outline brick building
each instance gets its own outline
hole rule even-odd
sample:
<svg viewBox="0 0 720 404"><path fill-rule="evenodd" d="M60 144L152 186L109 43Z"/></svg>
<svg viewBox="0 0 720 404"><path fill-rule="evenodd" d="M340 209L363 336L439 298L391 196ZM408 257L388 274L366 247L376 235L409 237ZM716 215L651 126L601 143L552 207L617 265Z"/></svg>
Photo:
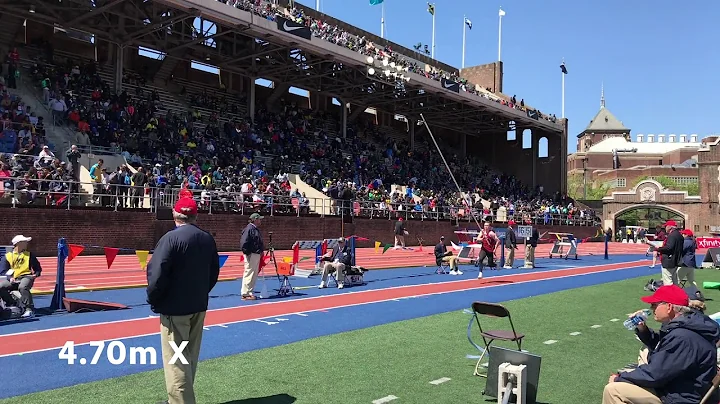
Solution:
<svg viewBox="0 0 720 404"><path fill-rule="evenodd" d="M577 135L577 152L569 155L567 159L568 176L581 176L584 183L599 183L609 185L611 191L629 191L642 177L656 178L662 176L669 177L680 184L697 183L698 179L697 155L701 144L696 134L668 134L639 134L635 136L636 140L632 140L631 131L605 107L604 93L602 94L600 110L581 134Z"/></svg>

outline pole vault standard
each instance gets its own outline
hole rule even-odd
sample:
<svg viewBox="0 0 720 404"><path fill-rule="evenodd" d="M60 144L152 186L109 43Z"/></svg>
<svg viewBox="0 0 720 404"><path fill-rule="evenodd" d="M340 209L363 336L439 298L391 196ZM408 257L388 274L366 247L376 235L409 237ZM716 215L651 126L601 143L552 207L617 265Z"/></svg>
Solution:
<svg viewBox="0 0 720 404"><path fill-rule="evenodd" d="M420 116L439 154L442 159L445 166L458 191L460 193L468 207L474 221L478 227L480 230L482 227L478 221L469 199L465 194L459 185L444 156L437 143L433 133L429 127L424 115L420 112Z"/></svg>

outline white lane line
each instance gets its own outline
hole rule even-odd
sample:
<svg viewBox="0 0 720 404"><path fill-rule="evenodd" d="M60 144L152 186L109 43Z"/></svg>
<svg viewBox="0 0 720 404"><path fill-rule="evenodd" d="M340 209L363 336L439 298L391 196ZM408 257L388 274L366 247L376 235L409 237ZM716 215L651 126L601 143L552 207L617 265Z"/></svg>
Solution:
<svg viewBox="0 0 720 404"><path fill-rule="evenodd" d="M372 401L372 404L383 404L395 400L399 398L393 395L388 395L388 396L378 399Z"/></svg>
<svg viewBox="0 0 720 404"><path fill-rule="evenodd" d="M430 384L437 385L444 383L451 380L450 378L445 377L435 380L429 382Z"/></svg>
<svg viewBox="0 0 720 404"><path fill-rule="evenodd" d="M223 328L228 328L228 326L224 324L219 324L216 326Z"/></svg>

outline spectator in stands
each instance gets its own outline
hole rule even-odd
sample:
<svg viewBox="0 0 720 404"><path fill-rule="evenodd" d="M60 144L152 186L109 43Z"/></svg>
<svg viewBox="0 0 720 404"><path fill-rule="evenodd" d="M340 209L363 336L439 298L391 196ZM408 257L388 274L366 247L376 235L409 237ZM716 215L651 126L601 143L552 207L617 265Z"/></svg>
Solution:
<svg viewBox="0 0 720 404"><path fill-rule="evenodd" d="M72 177L74 181L80 181L80 165L79 161L81 157L81 153L78 149L77 145L72 145L70 149L66 152L66 157L72 168Z"/></svg>
<svg viewBox="0 0 720 404"><path fill-rule="evenodd" d="M241 237L240 245L244 260L244 270L241 293L242 300L257 300L253 293L259 272L265 249L261 233L258 227L264 217L257 213L253 213L249 219L249 223L243 231Z"/></svg>
<svg viewBox="0 0 720 404"><path fill-rule="evenodd" d="M98 159L98 162L91 166L89 173L90 178L93 183L94 191L94 198L97 203L99 203L99 197L102 193L102 175L101 175L103 167L104 161L103 159Z"/></svg>
<svg viewBox="0 0 720 404"><path fill-rule="evenodd" d="M352 252L350 248L347 244L345 238L342 237L337 240L337 244L321 258L324 263L321 282L319 286L320 289L325 288L327 285L329 276L331 272L335 272L336 281L338 289L343 289L346 269L352 266Z"/></svg>
<svg viewBox="0 0 720 404"><path fill-rule="evenodd" d="M640 323L636 329L636 335L649 350L647 362L630 371L611 375L603 393L603 404L638 403L699 403L710 387L717 372L717 345L720 340L720 327L717 322L700 312L689 307L688 294L678 286L670 284L659 288L652 295L641 298L643 302L650 304L656 321L663 323L659 332L649 329L645 323Z"/></svg>
<svg viewBox="0 0 720 404"><path fill-rule="evenodd" d="M6 305L16 305L17 303L10 292L17 291L20 293L20 305L23 310L22 318L26 318L34 316L34 308L33 297L31 292L35 279L41 275L42 269L38 259L35 255L28 250L28 246L32 238L21 235L17 235L12 240L13 250L0 257L0 276L6 277L0 281L0 298L4 301Z"/></svg>

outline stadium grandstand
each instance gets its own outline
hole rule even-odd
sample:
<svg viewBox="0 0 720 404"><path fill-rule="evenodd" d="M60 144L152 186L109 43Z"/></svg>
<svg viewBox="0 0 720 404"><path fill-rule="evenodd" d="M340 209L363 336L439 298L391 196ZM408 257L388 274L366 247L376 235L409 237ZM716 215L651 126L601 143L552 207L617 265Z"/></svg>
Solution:
<svg viewBox="0 0 720 404"><path fill-rule="evenodd" d="M595 226L598 222L594 212L567 198L565 176L566 122L501 93L501 73L489 83L473 83L459 70L310 9L284 2L208 1L196 2L157 1L93 3L90 13L68 8L29 6L21 2L2 3L1 37L7 51L8 66L18 71L2 102L5 128L1 174L4 191L0 202L14 206L31 204L128 209L137 208L155 211L172 205L181 186L194 191L204 210L215 212L392 217L401 214L410 219L470 219L469 209L500 222L520 218L529 223ZM420 112L434 132L452 170L467 195L459 195L420 119ZM285 30L286 22L301 29Z"/></svg>

